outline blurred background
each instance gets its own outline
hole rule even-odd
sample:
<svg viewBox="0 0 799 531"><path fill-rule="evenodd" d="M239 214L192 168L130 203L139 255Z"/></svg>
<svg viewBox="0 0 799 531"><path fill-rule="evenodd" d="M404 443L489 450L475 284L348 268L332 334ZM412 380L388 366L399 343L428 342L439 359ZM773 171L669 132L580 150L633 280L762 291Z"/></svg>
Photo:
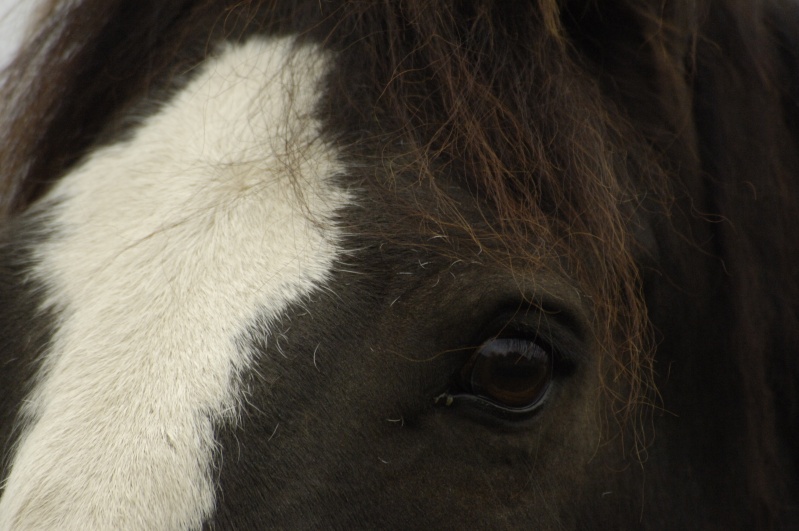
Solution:
<svg viewBox="0 0 799 531"><path fill-rule="evenodd" d="M17 48L23 36L29 20L33 11L40 2L37 0L0 0L0 68L4 67Z"/></svg>

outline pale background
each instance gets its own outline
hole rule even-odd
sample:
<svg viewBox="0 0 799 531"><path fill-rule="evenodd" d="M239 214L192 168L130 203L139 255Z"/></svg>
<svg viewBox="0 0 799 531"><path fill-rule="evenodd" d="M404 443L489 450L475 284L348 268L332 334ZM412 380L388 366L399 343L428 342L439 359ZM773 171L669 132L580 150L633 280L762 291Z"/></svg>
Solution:
<svg viewBox="0 0 799 531"><path fill-rule="evenodd" d="M0 68L6 65L10 57L16 49L24 33L27 21L34 9L38 4L37 0L0 0Z"/></svg>

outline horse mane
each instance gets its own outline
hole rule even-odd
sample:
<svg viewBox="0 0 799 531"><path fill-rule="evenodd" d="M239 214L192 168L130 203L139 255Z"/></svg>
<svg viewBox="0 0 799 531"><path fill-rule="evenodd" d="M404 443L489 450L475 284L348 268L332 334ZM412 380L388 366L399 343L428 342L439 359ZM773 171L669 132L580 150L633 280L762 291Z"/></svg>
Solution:
<svg viewBox="0 0 799 531"><path fill-rule="evenodd" d="M436 192L437 174L460 179L486 204L485 228L476 233L442 191L434 224L466 230L477 241L500 241L511 255L549 268L551 256L578 281L597 314L599 340L607 346L608 377L622 391L613 403L619 417L635 416L640 404L653 399L652 335L642 293L644 283L638 262L658 253L640 244L639 232L655 231L658 236L716 258L716 291L726 298L715 325L730 331L721 342L750 390L742 418L756 462L753 480L776 499L778 486L768 484L786 458L785 448L799 448L799 274L792 255L799 246L794 225L799 199L799 6L787 1L713 0L679 3L627 0L601 2L558 1L449 3L420 0L365 2L291 2L240 0L224 5L208 0L87 0L49 5L36 32L3 77L0 121L8 125L0 134L0 217L7 219L23 211L91 149L126 131L125 116L141 102L164 96L223 39L243 39L254 29L298 33L339 52L337 68L328 80L328 103L321 110L353 157L382 156L374 162L385 175L416 174L419 184ZM533 236L549 243L548 258L526 245ZM664 218L667 227L646 227L642 217ZM779 445L767 437L776 431L783 439Z"/></svg>

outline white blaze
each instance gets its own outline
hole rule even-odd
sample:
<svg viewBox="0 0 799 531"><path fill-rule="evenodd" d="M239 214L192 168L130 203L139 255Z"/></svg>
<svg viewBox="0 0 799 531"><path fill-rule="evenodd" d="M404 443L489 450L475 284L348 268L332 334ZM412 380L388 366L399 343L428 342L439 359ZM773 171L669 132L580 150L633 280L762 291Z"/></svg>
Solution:
<svg viewBox="0 0 799 531"><path fill-rule="evenodd" d="M37 246L34 276L47 285L47 307L56 309L61 317L26 410L26 424L0 506L0 529L177 529L197 527L215 506L212 473L214 421L234 420L238 410L237 372L250 366L253 356L240 342L248 324L265 315L264 327L291 303L300 302L326 278L337 255L337 232L331 218L349 198L329 180L339 169L335 151L317 137L319 125L311 115L319 95L319 82L329 58L312 46L295 49L291 39L255 40L223 49L168 105L142 122L130 140L99 150L56 186L47 199L53 237Z"/></svg>

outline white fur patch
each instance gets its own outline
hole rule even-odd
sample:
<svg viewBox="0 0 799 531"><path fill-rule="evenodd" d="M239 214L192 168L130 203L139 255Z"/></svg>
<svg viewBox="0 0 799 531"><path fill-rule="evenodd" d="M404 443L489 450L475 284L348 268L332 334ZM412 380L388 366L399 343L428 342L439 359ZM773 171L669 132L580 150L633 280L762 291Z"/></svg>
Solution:
<svg viewBox="0 0 799 531"><path fill-rule="evenodd" d="M159 112L145 120L132 139L97 151L79 168L64 178L47 198L55 237L35 248L39 263L34 275L48 286L48 304L62 315L26 412L26 425L0 505L0 529L182 529L198 527L215 507L212 471L214 421L234 420L238 410L237 373L249 366L253 354L237 341L253 321L266 314L265 330L272 318L324 282L337 255L338 236L331 217L348 202L348 196L329 181L340 170L334 150L317 137L319 125L311 115L328 58L312 46L296 48L292 39L254 40L224 50L179 94Z"/></svg>

